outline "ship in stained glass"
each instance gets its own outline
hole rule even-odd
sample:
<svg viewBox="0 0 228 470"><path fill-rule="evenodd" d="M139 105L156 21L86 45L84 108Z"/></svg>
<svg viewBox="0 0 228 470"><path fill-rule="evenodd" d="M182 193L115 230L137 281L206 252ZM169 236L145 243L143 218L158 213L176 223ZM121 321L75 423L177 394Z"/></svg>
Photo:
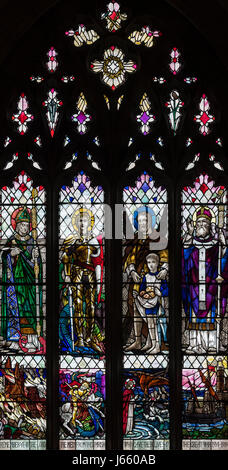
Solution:
<svg viewBox="0 0 228 470"><path fill-rule="evenodd" d="M194 357L184 358L184 366L182 374L183 404L183 438L190 440L210 440L219 439L223 440L228 438L228 416L227 412L228 394L228 384L227 361L227 357L207 356L202 356Z"/></svg>

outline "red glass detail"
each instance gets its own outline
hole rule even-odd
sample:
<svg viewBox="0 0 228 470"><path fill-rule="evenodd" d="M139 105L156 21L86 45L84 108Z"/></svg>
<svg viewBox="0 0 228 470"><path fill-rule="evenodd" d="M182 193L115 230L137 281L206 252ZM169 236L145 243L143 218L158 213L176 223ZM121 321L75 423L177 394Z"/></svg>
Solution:
<svg viewBox="0 0 228 470"><path fill-rule="evenodd" d="M192 198L192 202L195 202L196 198Z"/></svg>
<svg viewBox="0 0 228 470"><path fill-rule="evenodd" d="M115 90L115 86L113 84L112 86L112 90Z"/></svg>
<svg viewBox="0 0 228 470"><path fill-rule="evenodd" d="M5 186L1 188L4 190L7 190L7 187Z"/></svg>
<svg viewBox="0 0 228 470"><path fill-rule="evenodd" d="M25 172L23 169L21 172L22 177L23 175L24 177Z"/></svg>
<svg viewBox="0 0 228 470"><path fill-rule="evenodd" d="M207 112L203 112L202 117L201 115L200 119L203 123L205 125L209 119L210 119L206 113Z"/></svg>
<svg viewBox="0 0 228 470"><path fill-rule="evenodd" d="M116 16L116 12L113 11L113 12L110 16L111 19L114 20L115 20Z"/></svg>
<svg viewBox="0 0 228 470"><path fill-rule="evenodd" d="M26 192L27 187L23 182L19 187L19 190L23 193L25 190Z"/></svg>
<svg viewBox="0 0 228 470"><path fill-rule="evenodd" d="M51 137L54 137L54 130L52 128L50 132L51 133Z"/></svg>
<svg viewBox="0 0 228 470"><path fill-rule="evenodd" d="M11 202L12 202L16 199L14 197L11 197Z"/></svg>
<svg viewBox="0 0 228 470"><path fill-rule="evenodd" d="M45 188L43 186L39 186L39 191L41 191Z"/></svg>
<svg viewBox="0 0 228 470"><path fill-rule="evenodd" d="M208 189L208 186L204 183L200 186L200 189L203 193L204 195L205 193Z"/></svg>
<svg viewBox="0 0 228 470"><path fill-rule="evenodd" d="M115 48L115 46L112 46L110 48L113 52Z"/></svg>

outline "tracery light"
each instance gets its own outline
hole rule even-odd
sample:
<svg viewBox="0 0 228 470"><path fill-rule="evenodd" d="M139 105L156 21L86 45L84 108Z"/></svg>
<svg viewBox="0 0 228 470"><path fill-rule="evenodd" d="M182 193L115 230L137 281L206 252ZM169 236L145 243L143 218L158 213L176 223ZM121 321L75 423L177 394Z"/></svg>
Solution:
<svg viewBox="0 0 228 470"><path fill-rule="evenodd" d="M149 99L146 93L145 92L140 102L139 107L141 111L141 114L136 115L137 121L141 123L141 127L140 128L142 133L145 135L149 134L150 130L150 123L153 123L155 120L155 115L151 114L150 112L151 108L151 104Z"/></svg>
<svg viewBox="0 0 228 470"><path fill-rule="evenodd" d="M27 124L32 121L33 121L34 117L33 115L28 113L27 111L29 106L28 103L27 99L24 93L21 93L18 103L18 113L12 116L12 120L16 123L18 123L18 130L20 134L20 135L24 135L27 132L28 128Z"/></svg>
<svg viewBox="0 0 228 470"><path fill-rule="evenodd" d="M124 61L124 55L121 49L113 45L104 51L103 59L102 61L94 60L90 65L91 70L96 73L102 73L102 81L107 85L114 91L118 86L122 85L125 80L125 73L134 73L137 69L137 65L134 61L130 60L127 62Z"/></svg>
<svg viewBox="0 0 228 470"><path fill-rule="evenodd" d="M93 142L96 144L94 145L100 146L100 141L98 136L95 136L94 140L93 138Z"/></svg>
<svg viewBox="0 0 228 470"><path fill-rule="evenodd" d="M127 17L127 13L121 13L120 6L118 2L112 1L107 4L107 11L101 14L101 18L102 20L106 20L106 29L107 29L111 32L115 32L119 29L120 29L122 25L121 26L122 21L126 21Z"/></svg>
<svg viewBox="0 0 228 470"><path fill-rule="evenodd" d="M141 31L136 30L131 33L128 37L128 39L136 45L140 45L144 44L145 46L149 48L153 46L154 44L154 39L155 37L159 37L163 34L159 31L152 31L150 27L151 26L143 26L141 30Z"/></svg>
<svg viewBox="0 0 228 470"><path fill-rule="evenodd" d="M14 164L15 163L13 162L18 160L18 152L14 153L10 161L9 160L3 168L3 170L6 170L12 168Z"/></svg>
<svg viewBox="0 0 228 470"><path fill-rule="evenodd" d="M64 166L64 170L69 168L72 167L74 161L76 161L78 157L78 153L76 152L72 154L72 156L71 160L67 161Z"/></svg>
<svg viewBox="0 0 228 470"><path fill-rule="evenodd" d="M222 141L222 139L221 138L217 138L216 140L216 144L220 146L221 148L223 146Z"/></svg>
<svg viewBox="0 0 228 470"><path fill-rule="evenodd" d="M195 163L199 161L200 157L200 153L197 153L194 157L192 161L188 163L188 165L184 168L187 170L189 170L195 167Z"/></svg>
<svg viewBox="0 0 228 470"><path fill-rule="evenodd" d="M188 84L196 83L197 79L197 77L186 77L185 79L184 77L184 82Z"/></svg>
<svg viewBox="0 0 228 470"><path fill-rule="evenodd" d="M72 116L72 121L77 123L77 129L80 134L85 134L87 131L87 122L88 122L92 119L91 115L90 115L86 113L87 105L87 101L82 91L80 94L76 105L77 109L77 113L73 115Z"/></svg>
<svg viewBox="0 0 228 470"><path fill-rule="evenodd" d="M185 143L186 147L190 147L188 146L192 145L193 141L189 136L186 140L186 145Z"/></svg>
<svg viewBox="0 0 228 470"><path fill-rule="evenodd" d="M108 109L110 110L110 102L108 97L104 94L104 98Z"/></svg>
<svg viewBox="0 0 228 470"><path fill-rule="evenodd" d="M169 118L169 122L172 129L175 135L180 123L181 115L180 109L184 106L184 102L180 99L178 90L173 90L170 94L170 101L166 102L165 105L169 110L169 115L168 113Z"/></svg>
<svg viewBox="0 0 228 470"><path fill-rule="evenodd" d="M129 147L133 144L134 140L134 138L132 137L130 137L128 143L128 147Z"/></svg>
<svg viewBox="0 0 228 470"><path fill-rule="evenodd" d="M50 130L51 135L52 139L54 137L54 133L58 122L59 113L58 109L63 105L63 102L57 98L57 91L53 88L48 92L48 96L47 99L43 102L43 106L47 108L46 117L47 115L48 126Z"/></svg>
<svg viewBox="0 0 228 470"><path fill-rule="evenodd" d="M209 159L212 163L213 162L215 168L216 168L221 171L224 171L224 169L221 163L215 159L215 155L211 154L209 154Z"/></svg>
<svg viewBox="0 0 228 470"><path fill-rule="evenodd" d="M7 136L4 141L4 147L6 148L12 141L12 139L8 136Z"/></svg>
<svg viewBox="0 0 228 470"><path fill-rule="evenodd" d="M38 135L34 140L34 144L35 142L37 146L42 147L42 143L40 135Z"/></svg>
<svg viewBox="0 0 228 470"><path fill-rule="evenodd" d="M48 61L46 65L47 65L48 71L52 73L55 72L58 66L58 62L56 58L57 58L58 53L56 51L53 46L52 46L48 52L47 54L48 58Z"/></svg>
<svg viewBox="0 0 228 470"><path fill-rule="evenodd" d="M63 83L67 83L75 81L75 77L73 75L67 76L69 75L64 75L61 79L62 82L63 80Z"/></svg>
<svg viewBox="0 0 228 470"><path fill-rule="evenodd" d="M63 141L63 146L66 147L71 141L72 140L68 137L70 136L65 135L64 142Z"/></svg>
<svg viewBox="0 0 228 470"><path fill-rule="evenodd" d="M156 142L162 147L164 147L164 140L161 136L157 138Z"/></svg>
<svg viewBox="0 0 228 470"><path fill-rule="evenodd" d="M122 95L118 98L117 103L117 110L119 110L123 100L124 96L125 95Z"/></svg>
<svg viewBox="0 0 228 470"><path fill-rule="evenodd" d="M209 124L213 123L215 121L215 117L211 114L209 114L210 105L208 100L205 94L203 94L200 101L199 107L200 113L194 116L194 121L200 124L199 130L202 135L205 136L210 132Z"/></svg>
<svg viewBox="0 0 228 470"><path fill-rule="evenodd" d="M39 76L31 76L30 79L32 82L35 82L39 84L43 82L44 81L44 77L37 75Z"/></svg>
<svg viewBox="0 0 228 470"><path fill-rule="evenodd" d="M92 29L87 31L87 29L85 25L84 24L80 24L76 30L70 30L66 32L65 31L65 35L71 37L73 36L74 40L74 43L75 47L80 47L84 45L84 44L89 45L91 45L99 39L99 35L97 34L95 30Z"/></svg>
<svg viewBox="0 0 228 470"><path fill-rule="evenodd" d="M170 71L174 74L172 75L176 75L179 71L181 67L181 65L179 61L180 53L179 51L175 46L171 51L170 55L171 59L171 61L169 65Z"/></svg>
<svg viewBox="0 0 228 470"><path fill-rule="evenodd" d="M154 84L155 83L162 84L166 83L166 79L163 77L155 77L157 76L153 77Z"/></svg>

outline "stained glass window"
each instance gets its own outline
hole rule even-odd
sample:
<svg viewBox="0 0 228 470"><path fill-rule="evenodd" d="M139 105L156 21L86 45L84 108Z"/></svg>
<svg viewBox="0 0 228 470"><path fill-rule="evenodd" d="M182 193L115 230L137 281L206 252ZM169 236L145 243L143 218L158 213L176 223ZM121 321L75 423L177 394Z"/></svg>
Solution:
<svg viewBox="0 0 228 470"><path fill-rule="evenodd" d="M92 449L96 450L105 448L105 353L104 344L105 322L105 296L104 283L105 279L104 264L104 240L103 236L104 228L104 193L101 186L93 186L91 180L82 170L74 179L71 186L62 186L60 196L59 216L60 220L59 248L60 264L59 273L60 303L59 324L60 360L60 449L66 448L79 450L86 449Z"/></svg>
<svg viewBox="0 0 228 470"><path fill-rule="evenodd" d="M168 368L168 290L168 237L167 192L163 186L157 186L153 178L145 171L137 179L134 186L128 186L124 188L123 195L124 208L129 226L128 231L132 230L132 238L123 240L123 284L122 288L124 345L123 352L123 423L124 449L154 449L154 441L156 441L155 448L169 448L169 391Z"/></svg>
<svg viewBox="0 0 228 470"><path fill-rule="evenodd" d="M220 440L220 445L227 436L226 401L227 391L227 358L225 354L227 349L228 328L227 317L227 246L226 240L227 220L227 191L225 187L217 184L207 173L198 176L191 186L185 187L182 192L182 202L183 252L182 257L183 263L182 272L183 338L182 342L183 354L183 435L185 448L194 449L211 449L213 440Z"/></svg>
<svg viewBox="0 0 228 470"><path fill-rule="evenodd" d="M32 178L22 170L13 181L11 186L2 187L0 193L1 217L1 290L0 344L1 426L0 436L2 448L11 449L33 450L46 448L46 311L46 194L43 186L34 186Z"/></svg>
<svg viewBox="0 0 228 470"><path fill-rule="evenodd" d="M76 2L68 0L55 5L55 14L45 13L16 43L4 67L1 108L0 157L0 449L25 450L59 449L79 451L113 449L135 451L180 449L199 450L228 449L227 420L228 373L227 364L228 327L227 316L227 178L228 173L226 132L227 112L227 76L214 52L198 32L170 3L163 0L143 6L120 1ZM122 210L119 221L118 204Z"/></svg>

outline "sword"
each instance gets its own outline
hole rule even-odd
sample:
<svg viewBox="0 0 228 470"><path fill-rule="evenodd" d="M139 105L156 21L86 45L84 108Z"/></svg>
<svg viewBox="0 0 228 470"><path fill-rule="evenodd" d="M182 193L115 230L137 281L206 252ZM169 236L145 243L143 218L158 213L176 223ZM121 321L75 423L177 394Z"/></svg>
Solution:
<svg viewBox="0 0 228 470"><path fill-rule="evenodd" d="M68 297L70 313L70 321L71 335L72 347L72 351L74 351L74 338L73 321L73 309L72 294L72 290L70 286L68 288Z"/></svg>

